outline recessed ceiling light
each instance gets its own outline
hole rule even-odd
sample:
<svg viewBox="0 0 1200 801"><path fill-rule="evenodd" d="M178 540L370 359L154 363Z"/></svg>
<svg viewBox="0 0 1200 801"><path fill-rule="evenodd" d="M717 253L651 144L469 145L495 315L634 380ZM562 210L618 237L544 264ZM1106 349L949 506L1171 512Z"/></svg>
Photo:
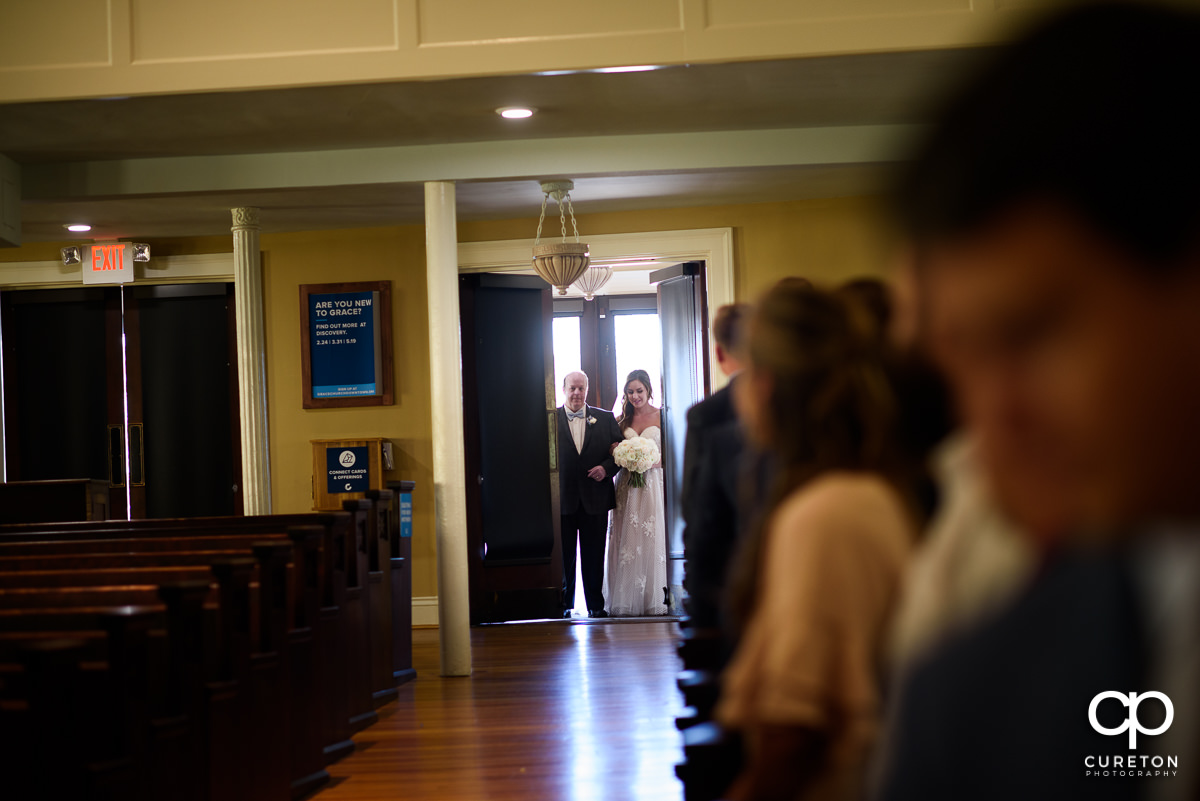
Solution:
<svg viewBox="0 0 1200 801"><path fill-rule="evenodd" d="M87 232L92 230L92 226L88 224L68 224L64 226L68 231L80 233Z"/></svg>
<svg viewBox="0 0 1200 801"><path fill-rule="evenodd" d="M535 115L536 109L527 107L504 107L496 109L496 113L507 119L524 119Z"/></svg>
<svg viewBox="0 0 1200 801"><path fill-rule="evenodd" d="M600 68L595 72L606 73L618 73L637 72L652 71L659 68L653 65L631 65L627 66L620 66Z"/></svg>

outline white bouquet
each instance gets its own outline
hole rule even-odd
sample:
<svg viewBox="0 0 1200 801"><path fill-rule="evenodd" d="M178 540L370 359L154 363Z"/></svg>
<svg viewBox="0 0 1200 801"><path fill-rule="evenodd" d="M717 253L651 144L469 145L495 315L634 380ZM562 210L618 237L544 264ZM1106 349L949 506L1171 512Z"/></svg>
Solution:
<svg viewBox="0 0 1200 801"><path fill-rule="evenodd" d="M643 437L637 436L625 440L619 443L613 454L616 464L630 472L630 487L645 487L645 480L644 473L660 461L660 452L653 440Z"/></svg>

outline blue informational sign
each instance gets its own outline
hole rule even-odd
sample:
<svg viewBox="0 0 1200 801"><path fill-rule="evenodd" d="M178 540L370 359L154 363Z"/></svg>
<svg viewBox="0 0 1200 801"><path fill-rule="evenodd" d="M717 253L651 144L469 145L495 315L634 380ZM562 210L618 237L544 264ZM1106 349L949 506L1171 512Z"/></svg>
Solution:
<svg viewBox="0 0 1200 801"><path fill-rule="evenodd" d="M412 493L400 493L400 537L412 538Z"/></svg>
<svg viewBox="0 0 1200 801"><path fill-rule="evenodd" d="M378 321L378 292L365 291L309 295L310 349L313 398L325 398L378 395L377 378L379 374Z"/></svg>
<svg viewBox="0 0 1200 801"><path fill-rule="evenodd" d="M366 492L370 487L368 446L339 448L333 447L326 449L327 463L327 490L329 494L360 492Z"/></svg>

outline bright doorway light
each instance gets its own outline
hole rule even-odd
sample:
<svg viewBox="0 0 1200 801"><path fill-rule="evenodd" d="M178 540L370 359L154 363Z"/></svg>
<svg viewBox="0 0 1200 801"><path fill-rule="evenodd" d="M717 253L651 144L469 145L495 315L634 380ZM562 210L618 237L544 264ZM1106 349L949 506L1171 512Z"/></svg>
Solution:
<svg viewBox="0 0 1200 801"><path fill-rule="evenodd" d="M645 370L649 374L653 392L653 405L661 407L663 395L661 378L662 354L661 329L657 312L618 314L614 316L614 336L615 342L618 394L613 412L620 417L623 401L622 394L626 377L635 369Z"/></svg>
<svg viewBox="0 0 1200 801"><path fill-rule="evenodd" d="M556 406L561 406L566 402L563 390L563 382L568 373L581 370L581 339L580 334L581 320L580 316L564 316L552 318L552 330L556 400ZM595 377L589 379L594 381Z"/></svg>

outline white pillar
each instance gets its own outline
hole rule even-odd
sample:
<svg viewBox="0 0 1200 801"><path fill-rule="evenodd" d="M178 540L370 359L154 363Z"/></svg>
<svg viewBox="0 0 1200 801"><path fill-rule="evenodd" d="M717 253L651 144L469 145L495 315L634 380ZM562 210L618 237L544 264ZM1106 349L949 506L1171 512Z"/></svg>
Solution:
<svg viewBox="0 0 1200 801"><path fill-rule="evenodd" d="M258 208L232 208L236 322L240 411L243 504L245 515L265 515L271 512L265 361L265 338L263 312L263 295L259 233Z"/></svg>
<svg viewBox="0 0 1200 801"><path fill-rule="evenodd" d="M438 597L442 676L467 676L471 674L464 433L463 424L455 186L452 182L429 182L425 184L427 283L430 347L430 379L432 405L434 493L438 573Z"/></svg>

